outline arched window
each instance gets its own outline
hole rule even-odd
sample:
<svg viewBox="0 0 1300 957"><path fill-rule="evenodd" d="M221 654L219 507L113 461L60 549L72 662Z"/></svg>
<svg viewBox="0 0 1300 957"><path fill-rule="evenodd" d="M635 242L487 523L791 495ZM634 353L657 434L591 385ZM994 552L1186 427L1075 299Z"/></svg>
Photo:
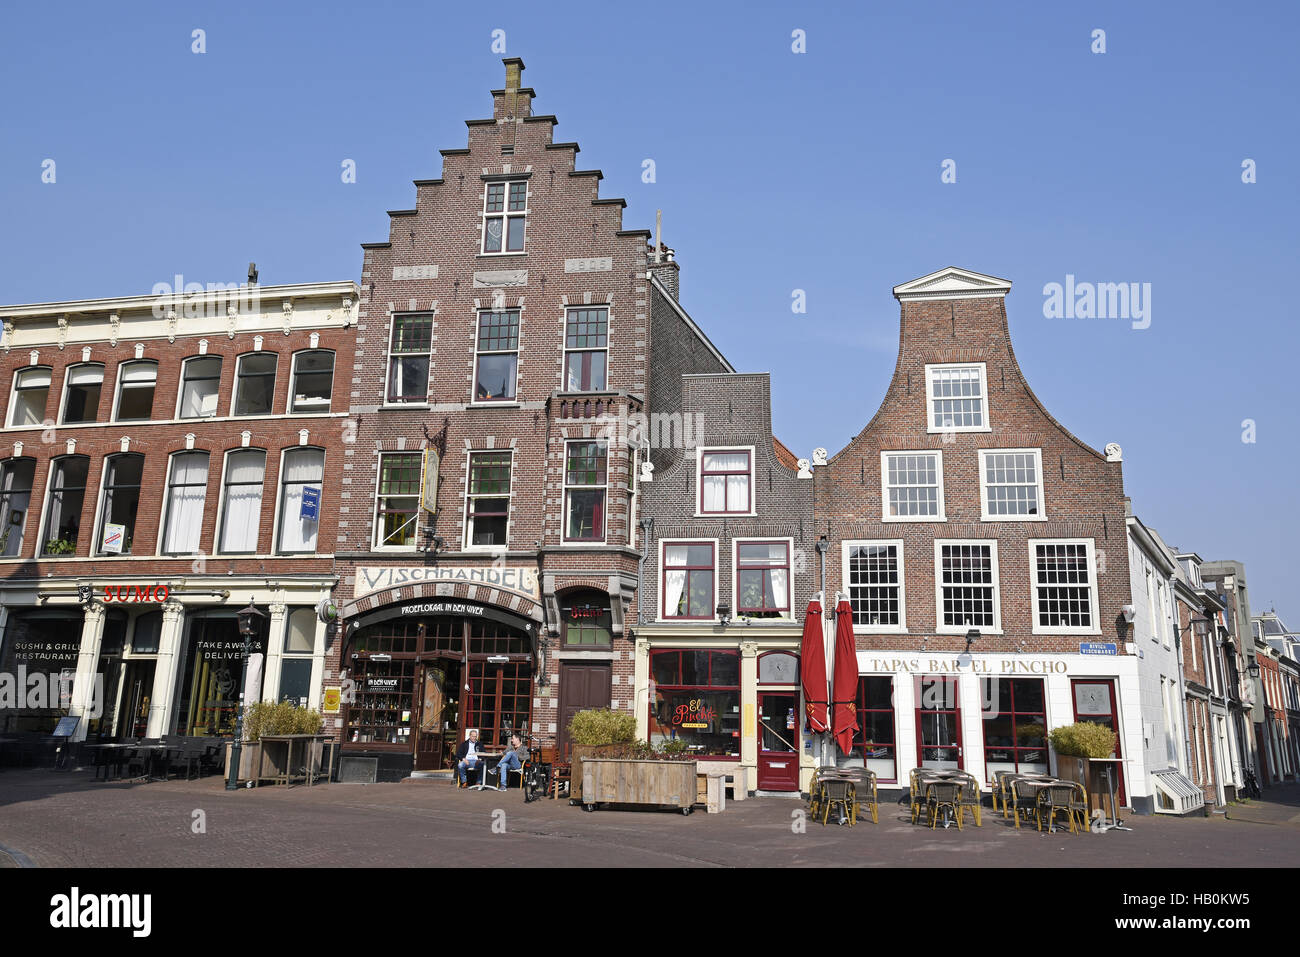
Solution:
<svg viewBox="0 0 1300 957"><path fill-rule="evenodd" d="M157 377L157 363L151 360L140 360L123 363L120 367L118 393L114 418L117 421L147 420L151 417Z"/></svg>
<svg viewBox="0 0 1300 957"><path fill-rule="evenodd" d="M51 557L70 556L75 554L78 541L90 460L87 456L74 455L56 458L51 462L49 493L47 501L42 554Z"/></svg>
<svg viewBox="0 0 1300 957"><path fill-rule="evenodd" d="M177 417L183 419L208 417L217 415L222 361L220 356L198 356L186 360L183 366L181 390Z"/></svg>
<svg viewBox="0 0 1300 957"><path fill-rule="evenodd" d="M324 449L303 447L285 450L281 474L279 552L309 553L316 551L319 522L320 498L323 481Z"/></svg>
<svg viewBox="0 0 1300 957"><path fill-rule="evenodd" d="M173 454L171 460L164 519L163 551L167 554L194 554L199 552L208 480L209 454L202 451L189 451Z"/></svg>
<svg viewBox="0 0 1300 957"><path fill-rule="evenodd" d="M27 513L31 495L35 466L35 458L11 458L0 464L0 557L16 557L21 551Z"/></svg>
<svg viewBox="0 0 1300 957"><path fill-rule="evenodd" d="M266 457L265 451L258 449L240 449L229 453L226 458L222 490L221 519L218 536L218 551L229 554L251 554L257 551Z"/></svg>
<svg viewBox="0 0 1300 957"><path fill-rule="evenodd" d="M139 501L143 470L144 456L132 452L106 457L102 499L100 509L100 523L99 538L95 544L94 553L100 555L131 554Z"/></svg>
<svg viewBox="0 0 1300 957"><path fill-rule="evenodd" d="M335 355L329 350L312 350L295 354L294 359L289 408L290 413L330 412Z"/></svg>
<svg viewBox="0 0 1300 957"><path fill-rule="evenodd" d="M612 623L609 595L595 589L578 589L564 594L561 598L560 612L565 645L575 647L610 646L612 639Z"/></svg>
<svg viewBox="0 0 1300 957"><path fill-rule="evenodd" d="M232 409L232 415L260 415L273 413L273 402L278 356L272 352L255 352L239 357L236 370L235 394Z"/></svg>
<svg viewBox="0 0 1300 957"><path fill-rule="evenodd" d="M65 390L62 413L60 421L65 424L92 422L97 420L98 411L104 375L104 366L100 364L81 364L68 367L65 374Z"/></svg>
<svg viewBox="0 0 1300 957"><path fill-rule="evenodd" d="M18 427L43 424L51 379L51 370L47 367L31 367L18 370L15 374L8 421L9 427Z"/></svg>

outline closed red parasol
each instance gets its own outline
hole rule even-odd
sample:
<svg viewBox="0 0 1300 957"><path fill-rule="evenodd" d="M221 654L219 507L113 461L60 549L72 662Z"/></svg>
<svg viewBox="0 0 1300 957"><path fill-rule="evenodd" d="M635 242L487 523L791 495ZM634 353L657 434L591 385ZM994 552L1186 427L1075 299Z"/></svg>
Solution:
<svg viewBox="0 0 1300 957"><path fill-rule="evenodd" d="M847 600L841 600L836 609L836 632L833 661L833 689L831 699L831 718L834 734L841 751L847 755L852 749L853 733L859 729L856 716L856 694L858 682L858 669L853 631L851 606Z"/></svg>
<svg viewBox="0 0 1300 957"><path fill-rule="evenodd" d="M805 703L805 712L811 730L816 733L829 731L828 716L828 690L824 642L822 626L822 607L816 599L809 604L805 620L801 646L801 659L802 687Z"/></svg>

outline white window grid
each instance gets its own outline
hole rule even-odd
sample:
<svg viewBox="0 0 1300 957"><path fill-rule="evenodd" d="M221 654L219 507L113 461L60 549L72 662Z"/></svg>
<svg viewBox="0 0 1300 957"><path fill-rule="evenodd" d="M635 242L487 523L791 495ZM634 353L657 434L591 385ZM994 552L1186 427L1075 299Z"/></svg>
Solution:
<svg viewBox="0 0 1300 957"><path fill-rule="evenodd" d="M1043 474L1040 449L985 449L979 451L979 472L983 521L1045 521L1047 517L1044 501Z"/></svg>
<svg viewBox="0 0 1300 957"><path fill-rule="evenodd" d="M842 581L850 603L855 634L906 633L906 608L904 554L903 540L854 540L842 542Z"/></svg>
<svg viewBox="0 0 1300 957"><path fill-rule="evenodd" d="M1001 634L998 549L996 540L975 540L971 539L945 540L935 539L936 633L964 634L972 627L984 633Z"/></svg>
<svg viewBox="0 0 1300 957"><path fill-rule="evenodd" d="M1028 554L1031 578L1033 634L1101 634L1097 605L1097 590L1095 544L1091 539L1029 539Z"/></svg>
<svg viewBox="0 0 1300 957"><path fill-rule="evenodd" d="M986 367L984 363L926 364L927 431L933 433L991 431L988 416L988 395Z"/></svg>
<svg viewBox="0 0 1300 957"><path fill-rule="evenodd" d="M946 521L943 481L943 461L941 451L881 451L882 522Z"/></svg>
<svg viewBox="0 0 1300 957"><path fill-rule="evenodd" d="M466 451L464 493L461 513L464 517L464 548L468 551L474 550L493 551L507 548L509 539L514 486L513 449L508 448L472 449ZM489 499L498 499L502 498L507 499L506 542L498 545L476 545L472 543L473 533L473 518L471 514L471 505L473 501L480 498ZM506 467L508 471L509 490L505 494L497 493L473 493L472 488L473 464L475 456L500 455L507 455Z"/></svg>
<svg viewBox="0 0 1300 957"><path fill-rule="evenodd" d="M505 181L497 180L484 184L481 241L480 253L484 255L518 255L526 251L527 239L527 223L529 192L527 179ZM522 219L524 235L519 249L508 249L511 220ZM488 249L489 224L492 220L500 223L499 248L494 250Z"/></svg>

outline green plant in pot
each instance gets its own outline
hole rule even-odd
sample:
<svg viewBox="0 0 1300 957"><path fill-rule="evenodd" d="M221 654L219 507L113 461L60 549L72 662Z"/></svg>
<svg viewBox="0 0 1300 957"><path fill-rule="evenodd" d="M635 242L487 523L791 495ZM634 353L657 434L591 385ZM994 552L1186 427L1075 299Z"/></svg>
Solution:
<svg viewBox="0 0 1300 957"><path fill-rule="evenodd" d="M45 550L45 554L54 556L74 554L76 546L75 541L64 539L54 539L46 541Z"/></svg>
<svg viewBox="0 0 1300 957"><path fill-rule="evenodd" d="M1115 754L1116 736L1113 730L1097 723L1085 721L1059 727L1052 730L1049 736L1052 747L1059 756L1086 758L1107 758Z"/></svg>
<svg viewBox="0 0 1300 957"><path fill-rule="evenodd" d="M582 777L582 762L584 758L603 756L617 756L628 749L636 740L636 718L630 713L615 712L609 709L590 709L575 713L569 722L568 731L572 749L571 795L573 799L580 797Z"/></svg>

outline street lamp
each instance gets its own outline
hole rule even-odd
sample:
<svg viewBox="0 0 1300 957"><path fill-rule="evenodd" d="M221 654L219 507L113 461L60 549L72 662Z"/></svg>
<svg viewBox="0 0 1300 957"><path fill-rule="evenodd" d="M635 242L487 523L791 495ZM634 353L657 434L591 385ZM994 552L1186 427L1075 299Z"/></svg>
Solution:
<svg viewBox="0 0 1300 957"><path fill-rule="evenodd" d="M965 653L969 653L972 645L979 640L981 634L978 628L970 628L966 634L966 644Z"/></svg>
<svg viewBox="0 0 1300 957"><path fill-rule="evenodd" d="M1256 679L1260 677L1261 672L1261 668L1256 658L1252 657L1247 668L1248 673L1252 679Z"/></svg>
<svg viewBox="0 0 1300 957"><path fill-rule="evenodd" d="M241 661L241 682L246 680L252 640L260 631L261 621L268 617L257 609L251 596L249 605L237 613L239 631L242 638ZM227 775L226 790L230 791L237 790L241 751L244 705L242 688L239 697L230 762Z"/></svg>

